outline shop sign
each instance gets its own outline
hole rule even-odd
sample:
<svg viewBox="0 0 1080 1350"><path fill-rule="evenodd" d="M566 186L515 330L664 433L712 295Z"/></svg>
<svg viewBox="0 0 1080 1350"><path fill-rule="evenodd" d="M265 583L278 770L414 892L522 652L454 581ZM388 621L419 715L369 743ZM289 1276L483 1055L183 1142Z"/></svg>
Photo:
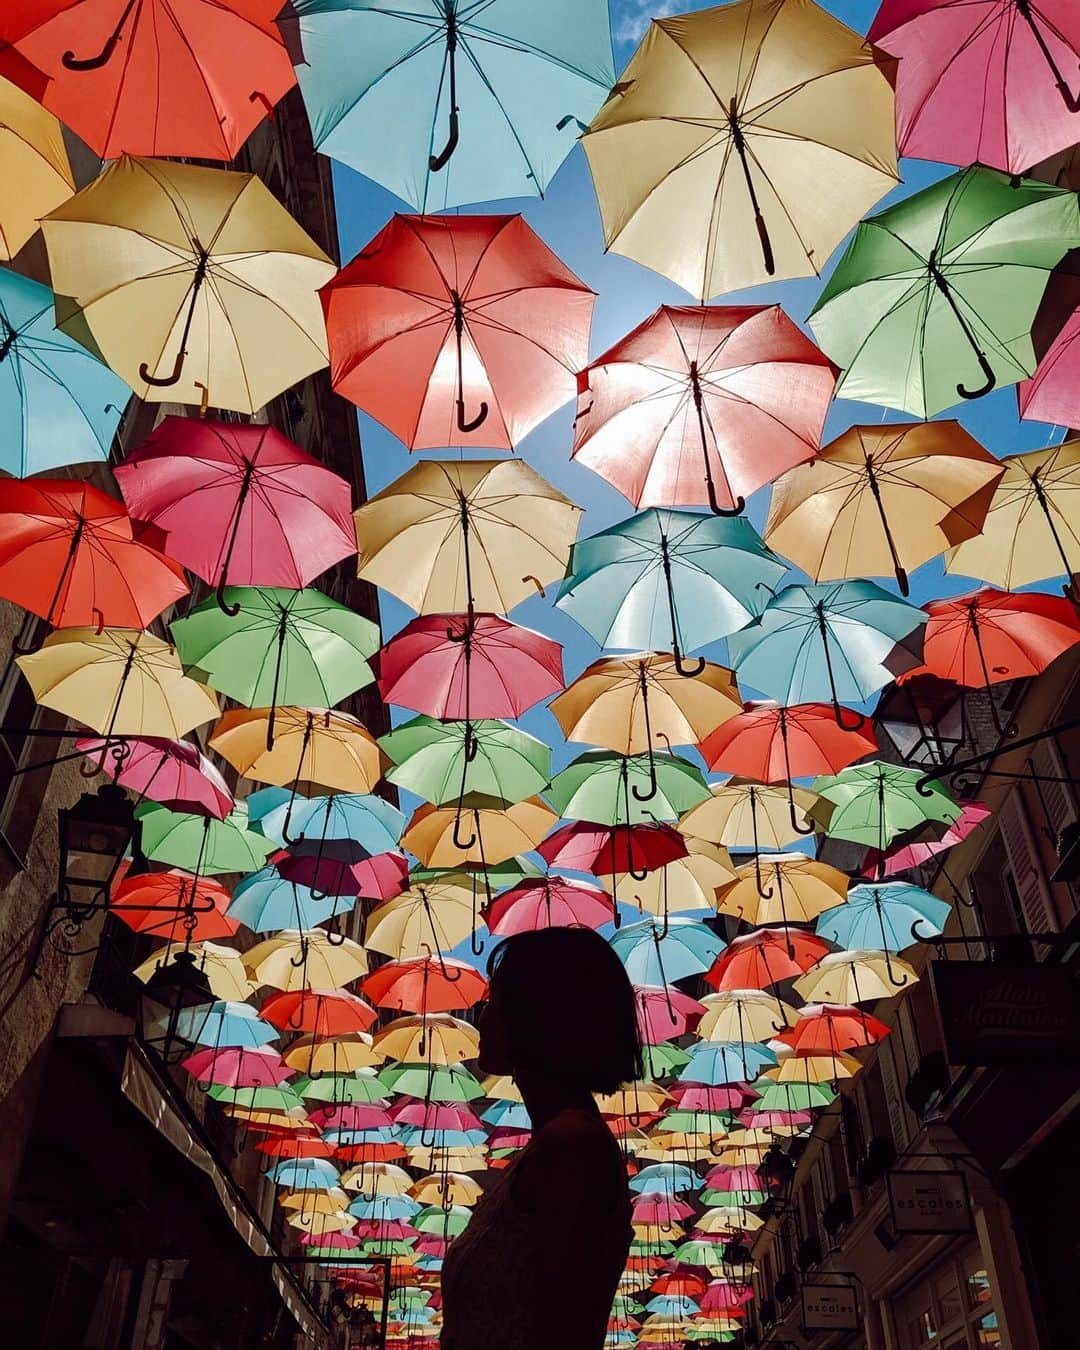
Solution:
<svg viewBox="0 0 1080 1350"><path fill-rule="evenodd" d="M911 1235L964 1234L974 1231L970 1197L964 1175L960 1171L946 1170L908 1171L898 1170L888 1173L888 1192L893 1226L898 1236Z"/></svg>
<svg viewBox="0 0 1080 1350"><path fill-rule="evenodd" d="M801 1288L803 1329L808 1332L822 1330L858 1330L860 1325L856 1290L851 1284L804 1283Z"/></svg>
<svg viewBox="0 0 1080 1350"><path fill-rule="evenodd" d="M991 1066L1050 1064L1080 1060L1080 1004L1067 967L1054 965L1011 966L949 961L931 963L929 970L949 1063L956 1065Z"/></svg>

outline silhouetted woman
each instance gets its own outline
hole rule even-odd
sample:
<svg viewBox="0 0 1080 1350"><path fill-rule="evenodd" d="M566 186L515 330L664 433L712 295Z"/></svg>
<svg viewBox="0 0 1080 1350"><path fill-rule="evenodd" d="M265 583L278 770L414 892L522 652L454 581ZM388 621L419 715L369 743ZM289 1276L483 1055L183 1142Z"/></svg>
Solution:
<svg viewBox="0 0 1080 1350"><path fill-rule="evenodd" d="M616 954L598 933L582 928L552 928L513 936L497 946L489 963L490 997L480 1023L480 1069L486 1073L513 1075L533 1123L532 1140L488 1189L464 1233L451 1245L442 1271L444 1350L601 1350L613 1299L632 1236L626 1167L619 1147L597 1110L592 1093L608 1093L641 1076L641 1053L632 987Z"/></svg>

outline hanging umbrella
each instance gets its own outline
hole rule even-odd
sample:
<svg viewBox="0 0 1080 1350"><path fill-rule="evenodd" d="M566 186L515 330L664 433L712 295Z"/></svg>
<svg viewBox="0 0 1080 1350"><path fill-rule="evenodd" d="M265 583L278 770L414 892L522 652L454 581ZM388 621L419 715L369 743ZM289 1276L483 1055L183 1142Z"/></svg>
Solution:
<svg viewBox="0 0 1080 1350"><path fill-rule="evenodd" d="M504 613L564 573L581 510L521 461L479 460L459 462L431 460L420 463L357 510L354 517L359 545L358 575L385 589L419 612L491 610Z"/></svg>
<svg viewBox="0 0 1080 1350"><path fill-rule="evenodd" d="M715 894L717 889L731 882L736 874L728 851L702 839L686 835L686 856L648 872L642 877L628 871L616 877L613 890L618 900L662 916L686 911L715 908Z"/></svg>
<svg viewBox="0 0 1080 1350"><path fill-rule="evenodd" d="M822 347L843 369L836 396L877 403L926 419L964 399L977 398L1032 374L1036 366L1030 332L1050 274L1070 249L1080 245L1080 214L1075 193L1026 179L1014 184L1009 175L976 165L923 189L861 223L810 315L810 324Z"/></svg>
<svg viewBox="0 0 1080 1350"><path fill-rule="evenodd" d="M872 725L867 721L857 731L838 727L831 706L815 703L785 707L769 701L747 703L741 713L719 725L699 746L708 768L733 773L763 784L785 783L795 778L836 772L878 749ZM784 847L777 842L769 847Z"/></svg>
<svg viewBox="0 0 1080 1350"><path fill-rule="evenodd" d="M691 1048L689 1061L679 1075L682 1081L715 1086L723 1086L745 1082L755 1076L763 1069L777 1064L777 1056L767 1045L750 1042L737 1042L723 1043L697 1043Z"/></svg>
<svg viewBox="0 0 1080 1350"><path fill-rule="evenodd" d="M259 1018L257 1011L246 1003L226 1001L214 1002L180 1010L177 1019L177 1035L186 1041L215 1048L236 1047L256 1049L278 1038L277 1030Z"/></svg>
<svg viewBox="0 0 1080 1350"><path fill-rule="evenodd" d="M411 449L465 446L510 449L575 393L575 372L585 364L594 295L533 232L520 216L394 216L369 245L323 290L334 388L381 422Z"/></svg>
<svg viewBox="0 0 1080 1350"><path fill-rule="evenodd" d="M217 999L243 1002L254 992L243 965L239 951L234 948L210 941L193 943L183 937L178 941L169 943L156 951L133 971L134 978L145 984L159 971L170 965L182 953L190 957Z"/></svg>
<svg viewBox="0 0 1080 1350"><path fill-rule="evenodd" d="M765 989L805 972L828 953L829 948L820 938L789 928L777 929L763 928L734 939L704 976L705 981L717 990ZM848 908L845 903L829 913L841 914ZM817 931L828 937L819 919Z"/></svg>
<svg viewBox="0 0 1080 1350"><path fill-rule="evenodd" d="M317 148L385 186L419 210L435 212L457 205L500 198L543 195L549 182L614 83L608 10L601 0L553 0L541 10L524 10L512 0L495 0L480 7L465 0L443 0L397 9L362 0L294 0L304 60L297 72Z"/></svg>
<svg viewBox="0 0 1080 1350"><path fill-rule="evenodd" d="M1034 3L1003 4L993 0L885 0L872 23L868 39L899 60L896 87L897 139L901 155L956 164L980 163L1018 175L1076 142L1075 114L1080 110L1080 21L1069 0L1038 0Z"/></svg>
<svg viewBox="0 0 1080 1350"><path fill-rule="evenodd" d="M357 995L341 990L320 990L316 989L274 993L266 998L260 1009L260 1017L282 1031L307 1033L321 1039L337 1036L347 1036L368 1031L376 1020L376 1011Z"/></svg>
<svg viewBox="0 0 1080 1350"><path fill-rule="evenodd" d="M726 944L714 931L698 920L682 918L672 918L662 925L652 918L623 927L608 940L622 962L632 983L636 985L664 986L673 981L705 972Z"/></svg>
<svg viewBox="0 0 1080 1350"><path fill-rule="evenodd" d="M636 506L709 505L716 514L737 514L753 491L816 452L837 372L778 306L712 307L662 307L578 375L578 405L573 456L613 484Z"/></svg>
<svg viewBox="0 0 1080 1350"><path fill-rule="evenodd" d="M244 951L244 961L254 983L287 992L313 990L336 990L364 976L368 968L366 954L361 946L350 939L335 939L320 928L307 932L285 930Z"/></svg>
<svg viewBox="0 0 1080 1350"><path fill-rule="evenodd" d="M256 781L285 786L303 781L353 794L369 793L382 775L382 757L376 741L355 717L332 709L293 707L280 707L275 710L275 737L272 750L267 749L270 709L230 710L219 719L208 744L243 775Z"/></svg>
<svg viewBox="0 0 1080 1350"><path fill-rule="evenodd" d="M842 769L837 775L815 779L813 789L833 807L826 830L830 837L844 839L874 847L881 852L898 836L933 821L951 824L960 816L960 807L941 783L935 779L922 787L922 772L876 760Z"/></svg>
<svg viewBox="0 0 1080 1350"><path fill-rule="evenodd" d="M239 1047L229 1047L218 1049L208 1047L193 1054L183 1061L181 1066L200 1083L237 1087L276 1086L288 1080L293 1072L282 1063L279 1053L268 1048L255 1049Z"/></svg>
<svg viewBox="0 0 1080 1350"><path fill-rule="evenodd" d="M537 851L549 866L615 877L630 872L642 880L648 873L688 856L688 848L682 834L670 825L650 824L623 826L608 826L586 821L574 821L553 832L537 846Z"/></svg>
<svg viewBox="0 0 1080 1350"><path fill-rule="evenodd" d="M301 1096L316 1101L377 1103L385 1100L384 1091L372 1067L351 1074L325 1074L314 1077L302 1075L295 1080L293 1086ZM293 1042L288 1053L294 1053L298 1045L310 1044L312 1037L302 1037ZM358 1038L333 1038L331 1044L352 1043ZM320 1041L324 1048L328 1043Z"/></svg>
<svg viewBox="0 0 1080 1350"><path fill-rule="evenodd" d="M917 982L919 977L910 965L886 951L864 950L833 952L824 958L813 968L794 982L795 991L809 1001L858 1004L892 997L899 991Z"/></svg>
<svg viewBox="0 0 1080 1350"><path fill-rule="evenodd" d="M256 175L126 156L109 164L101 175L42 221L53 285L64 301L60 327L87 341L144 401L194 403L252 414L289 386L327 364L326 338L317 290L334 272L333 264L276 200Z"/></svg>
<svg viewBox="0 0 1080 1350"><path fill-rule="evenodd" d="M124 736L177 738L218 716L216 698L205 686L185 677L171 647L148 633L127 629L104 629L77 627L58 630L47 637L38 651L15 658L28 681L38 704L61 713L107 737Z"/></svg>
<svg viewBox="0 0 1080 1350"><path fill-rule="evenodd" d="M688 761L670 754L623 756L604 751L590 751L580 756L552 778L546 795L563 818L629 825L660 820L674 820L708 797L708 787L699 770Z"/></svg>
<svg viewBox="0 0 1080 1350"><path fill-rule="evenodd" d="M140 824L142 852L147 858L194 872L199 875L256 871L273 847L265 838L249 830L245 803L238 802L230 813L220 821L209 816L174 812L149 800L136 807L136 817Z"/></svg>
<svg viewBox="0 0 1080 1350"><path fill-rule="evenodd" d="M278 845L318 844L335 841L353 842L374 856L395 849L404 824L404 816L397 808L382 798L368 794L340 794L290 799L288 793L281 790L283 799L260 819L258 826L261 833Z"/></svg>
<svg viewBox="0 0 1080 1350"><path fill-rule="evenodd" d="M485 921L492 935L502 938L518 933L556 926L581 926L598 929L612 920L612 905L606 893L596 886L554 874L526 879L518 885L503 892L492 901L485 912Z"/></svg>
<svg viewBox="0 0 1080 1350"><path fill-rule="evenodd" d="M0 259L12 260L39 229L39 220L71 196L76 189L60 124L31 94L7 78L0 78L0 152L11 182L18 185L16 190L7 190L0 205ZM25 285L25 293L48 290L24 278L17 279ZM57 463L75 462L70 455ZM0 48L5 36L0 32ZM39 468L52 467L43 463Z"/></svg>
<svg viewBox="0 0 1080 1350"><path fill-rule="evenodd" d="M827 864L797 853L761 855L754 863L737 868L737 879L717 893L717 908L720 913L731 915L756 926L766 925L787 928L790 923L810 923L820 913L841 903L846 895L849 880L844 873Z"/></svg>
<svg viewBox="0 0 1080 1350"><path fill-rule="evenodd" d="M1014 594L988 587L965 595L928 603L924 653L927 668L934 674L968 687L984 687L995 683L1038 675L1080 639L1080 621L1075 606L1067 599L1035 592Z"/></svg>
<svg viewBox="0 0 1080 1350"><path fill-rule="evenodd" d="M1077 362L1080 352L1077 340L1080 335L1080 312L1075 265L1067 258L1051 281L1038 312L1033 332L1037 365L1033 375L1016 386L1021 418L1058 426L1073 427L1078 420Z"/></svg>
<svg viewBox="0 0 1080 1350"><path fill-rule="evenodd" d="M634 991L639 1029L643 1043L655 1050L662 1042L685 1034L703 1011L702 1004L675 987L637 986Z"/></svg>
<svg viewBox="0 0 1080 1350"><path fill-rule="evenodd" d="M53 292L46 287L9 269L0 270L0 416L7 433L0 468L19 477L70 464L106 460L131 390L85 348L56 327ZM6 194L0 209L0 257L4 254L6 197L24 201L22 181L18 193ZM0 152L5 141L4 113L5 83L0 79Z"/></svg>
<svg viewBox="0 0 1080 1350"><path fill-rule="evenodd" d="M892 952L901 951L917 943L941 934L952 912L951 906L920 887L906 883L896 882L884 885L857 885L849 890L846 903L833 911L827 911L818 917L815 931L840 947L847 949L863 949L873 945Z"/></svg>
<svg viewBox="0 0 1080 1350"><path fill-rule="evenodd" d="M890 1028L863 1010L851 1006L826 1004L808 1004L801 1009L798 1022L778 1033L777 1038L792 1047L798 1054L839 1055L843 1052L865 1047L883 1040L890 1032Z"/></svg>
<svg viewBox="0 0 1080 1350"><path fill-rule="evenodd" d="M366 1082L374 1082L374 1066L382 1062L383 1056L374 1050L371 1036L353 1034L347 1037L322 1038L309 1036L296 1038L284 1053L283 1058L287 1064L307 1075L319 1075L307 1086L305 1094L321 1100L349 1100L348 1092L339 1097L346 1077Z"/></svg>
<svg viewBox="0 0 1080 1350"><path fill-rule="evenodd" d="M888 850L883 859L871 849L864 863L863 876L878 877L882 872L886 876L893 876L900 872L921 866L930 859L960 843L992 815L991 810L980 802L958 802L961 808L960 817L942 832L940 837L908 844L901 843Z"/></svg>
<svg viewBox="0 0 1080 1350"><path fill-rule="evenodd" d="M711 785L709 798L684 816L679 825L685 835L701 837L729 848L779 852L805 835L813 833L816 828L808 813L820 802L813 792L790 785L771 786L756 782L733 779Z"/></svg>
<svg viewBox="0 0 1080 1350"><path fill-rule="evenodd" d="M702 1039L739 1044L753 1042L766 1042L797 1021L799 1015L796 1010L772 995L757 989L725 989L717 993L705 995L701 1000L706 1010L698 1024L697 1033Z"/></svg>
<svg viewBox="0 0 1080 1350"><path fill-rule="evenodd" d="M474 934L480 922L475 899L469 892L454 886L416 886L375 907L368 916L363 943L368 950L398 959L449 951Z"/></svg>
<svg viewBox="0 0 1080 1350"><path fill-rule="evenodd" d="M390 1093L440 1103L475 1101L484 1095L482 1086L469 1071L460 1065L432 1069L425 1063L389 1065L380 1072L380 1079Z"/></svg>
<svg viewBox="0 0 1080 1350"><path fill-rule="evenodd" d="M144 628L189 590L182 566L134 537L131 520L120 502L86 483L73 479L0 480L0 595L57 627Z"/></svg>
<svg viewBox="0 0 1080 1350"><path fill-rule="evenodd" d="M438 806L464 799L467 794L477 794L511 804L542 791L550 777L550 747L508 723L492 719L444 723L423 714L399 725L379 739L379 745L394 766L387 774L387 780Z"/></svg>
<svg viewBox="0 0 1080 1350"><path fill-rule="evenodd" d="M392 851L374 855L352 841L327 841L319 839L299 842L292 850L283 850L273 856L272 860L281 876L315 891L320 897L339 896L377 900L388 900L400 894L407 884L408 864L403 854Z"/></svg>
<svg viewBox="0 0 1080 1350"><path fill-rule="evenodd" d="M444 869L488 865L534 849L556 822L558 816L536 796L504 807L500 799L469 796L458 806L442 808L424 804L415 811L401 840L401 846L416 856L425 867ZM463 829L470 831L467 839L460 834Z"/></svg>
<svg viewBox="0 0 1080 1350"><path fill-rule="evenodd" d="M107 911L115 914L133 931L179 943L234 936L239 925L226 914L230 899L229 892L219 884L178 869L170 869L163 872L128 875L110 890Z"/></svg>
<svg viewBox="0 0 1080 1350"><path fill-rule="evenodd" d="M848 1054L813 1054L789 1053L778 1066L764 1070L764 1076L780 1083L799 1083L833 1082L853 1078L864 1068L859 1060Z"/></svg>
<svg viewBox="0 0 1080 1350"><path fill-rule="evenodd" d="M270 933L286 928L311 929L350 911L356 903L355 896L348 900L338 896L326 897L283 877L271 863L244 877L235 888L229 910L229 917L256 933Z"/></svg>
<svg viewBox="0 0 1080 1350"><path fill-rule="evenodd" d="M222 822L233 809L235 802L226 782L212 762L191 742L166 738L134 737L121 741L84 737L75 740L74 749L87 756L88 766L97 772L107 774L119 785L135 793L139 800L146 798L181 813L204 814Z"/></svg>
<svg viewBox="0 0 1080 1350"><path fill-rule="evenodd" d="M649 509L576 544L556 603L604 647L673 652L678 670L691 676L705 667L684 664L684 653L732 634L753 620L786 571L786 565L766 548L753 526L745 519L724 519L692 512Z"/></svg>
<svg viewBox="0 0 1080 1350"><path fill-rule="evenodd" d="M476 1059L479 1047L479 1034L475 1027L447 1013L432 1013L425 1017L409 1016L396 1018L376 1033L375 1043L387 1057L402 1062L418 1062L427 1060L436 1065L446 1066Z"/></svg>
<svg viewBox="0 0 1080 1350"><path fill-rule="evenodd" d="M389 961L380 966L364 980L360 990L377 1006L426 1016L432 1013L447 1012L470 1007L487 996L487 982L474 968L465 963L446 956L436 958L430 955L424 957Z"/></svg>
<svg viewBox="0 0 1080 1350"><path fill-rule="evenodd" d="M844 722L842 704L863 701L921 661L923 612L867 581L849 581L787 586L771 599L760 616L749 627L729 638L729 654L739 680L786 705L829 699L839 726L848 729L862 728L863 720Z"/></svg>
<svg viewBox="0 0 1080 1350"><path fill-rule="evenodd" d="M664 274L702 300L765 281L817 274L850 227L897 182L893 96L888 74L863 38L816 5L802 0L744 0L716 8L655 20L583 140L600 206L606 246ZM858 121L834 117L838 104L859 107Z"/></svg>
<svg viewBox="0 0 1080 1350"><path fill-rule="evenodd" d="M909 594L908 572L979 533L1003 471L1001 464L953 420L940 422L852 427L820 452L818 457L787 472L774 486L765 533L766 541L818 581L853 576L894 574L902 595Z"/></svg>

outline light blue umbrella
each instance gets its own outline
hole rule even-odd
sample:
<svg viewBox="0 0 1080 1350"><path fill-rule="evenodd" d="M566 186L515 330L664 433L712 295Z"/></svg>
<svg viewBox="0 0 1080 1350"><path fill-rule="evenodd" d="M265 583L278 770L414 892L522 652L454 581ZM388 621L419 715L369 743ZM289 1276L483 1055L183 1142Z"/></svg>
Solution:
<svg viewBox="0 0 1080 1350"><path fill-rule="evenodd" d="M353 1199L348 1206L348 1212L359 1219L377 1221L408 1221L420 1211L421 1207L417 1201L406 1195L380 1195L373 1197L361 1195Z"/></svg>
<svg viewBox="0 0 1080 1350"><path fill-rule="evenodd" d="M509 1128L523 1130L531 1130L532 1124L528 1111L523 1103L507 1100L499 1100L483 1112L480 1118L483 1122L493 1127Z"/></svg>
<svg viewBox="0 0 1080 1350"><path fill-rule="evenodd" d="M730 518L652 507L576 544L556 603L606 649L673 651L682 669L682 655L730 635L755 619L788 569L744 517ZM699 673L697 663L691 661L686 670Z"/></svg>
<svg viewBox="0 0 1080 1350"><path fill-rule="evenodd" d="M379 182L419 210L431 213L449 207L501 198L543 195L548 183L608 95L615 80L607 0L338 0L294 0L304 58L297 73L317 149Z"/></svg>
<svg viewBox="0 0 1080 1350"><path fill-rule="evenodd" d="M685 1318L692 1317L700 1311L698 1303L686 1296L676 1295L660 1295L651 1299L645 1306L645 1310L649 1313L667 1317L674 1317Z"/></svg>
<svg viewBox="0 0 1080 1350"><path fill-rule="evenodd" d="M727 944L700 920L674 917L665 921L651 917L618 930L609 940L623 964L632 983L636 985L664 986L674 981L705 972Z"/></svg>
<svg viewBox="0 0 1080 1350"><path fill-rule="evenodd" d="M349 911L356 905L356 898L344 896L319 897L308 887L283 878L274 864L269 864L244 877L234 889L226 914L256 933L269 933L286 929L307 930Z"/></svg>
<svg viewBox="0 0 1080 1350"><path fill-rule="evenodd" d="M415 1147L438 1147L446 1150L467 1149L487 1143L487 1133L483 1130L429 1129L418 1125L400 1127L400 1142L408 1148Z"/></svg>
<svg viewBox="0 0 1080 1350"><path fill-rule="evenodd" d="M643 1167L629 1182L630 1189L638 1194L674 1194L697 1190L701 1184L701 1180L687 1165L674 1163L659 1163Z"/></svg>
<svg viewBox="0 0 1080 1350"><path fill-rule="evenodd" d="M788 586L772 597L756 621L729 640L729 657L741 682L786 706L809 702L832 701L838 721L843 717L839 704L861 703L905 671L922 663L922 630L928 615L867 580L844 581Z"/></svg>
<svg viewBox="0 0 1080 1350"><path fill-rule="evenodd" d="M54 293L47 287L4 267L0 271L0 468L19 477L62 466L106 460L116 431L131 392L126 384L82 345L55 327Z"/></svg>
<svg viewBox="0 0 1080 1350"><path fill-rule="evenodd" d="M711 1086L721 1086L748 1081L756 1076L763 1069L777 1064L777 1056L764 1044L752 1043L707 1043L701 1042L691 1048L689 1061L679 1075L680 1081Z"/></svg>
<svg viewBox="0 0 1080 1350"><path fill-rule="evenodd" d="M280 1033L276 1028L261 1019L255 1009L246 1003L230 1001L217 1001L181 1010L176 1023L177 1034L185 1041L217 1047L257 1048L277 1039Z"/></svg>
<svg viewBox="0 0 1080 1350"><path fill-rule="evenodd" d="M304 1158L295 1160L283 1160L268 1170L266 1174L276 1185L296 1190L307 1189L331 1190L339 1185L340 1177L339 1170L328 1161L323 1159Z"/></svg>
<svg viewBox="0 0 1080 1350"><path fill-rule="evenodd" d="M844 949L855 950L874 948L900 952L920 941L940 935L952 912L952 906L919 886L903 882L889 882L881 884L860 884L850 889L845 903L819 914L816 924L816 932Z"/></svg>
<svg viewBox="0 0 1080 1350"><path fill-rule="evenodd" d="M349 1146L374 1143L384 1144L398 1142L396 1131L391 1127L379 1126L368 1129L336 1130L323 1131L321 1137L324 1142L334 1147Z"/></svg>
<svg viewBox="0 0 1080 1350"><path fill-rule="evenodd" d="M291 811L289 805L291 795L287 789L267 788L254 793L248 798L249 816L254 823L256 818L253 805L257 797L265 807L258 815L258 827L265 836L281 846L297 842L302 834L308 840L348 840L358 843L372 855L396 849L405 825L405 817L396 807L378 796L367 794L337 794L304 799L293 796Z"/></svg>

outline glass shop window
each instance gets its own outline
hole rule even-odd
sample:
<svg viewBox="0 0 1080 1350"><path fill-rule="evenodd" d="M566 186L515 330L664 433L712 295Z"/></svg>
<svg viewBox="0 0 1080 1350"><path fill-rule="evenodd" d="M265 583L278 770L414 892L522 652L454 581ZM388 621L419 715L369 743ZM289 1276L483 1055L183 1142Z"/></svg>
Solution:
<svg viewBox="0 0 1080 1350"><path fill-rule="evenodd" d="M982 1350L986 1347L997 1347L1001 1344L991 1284L977 1244L973 1243L957 1255L940 1264L922 1278L915 1287L893 1300L892 1307L900 1350L924 1350L927 1346L940 1350Z"/></svg>

